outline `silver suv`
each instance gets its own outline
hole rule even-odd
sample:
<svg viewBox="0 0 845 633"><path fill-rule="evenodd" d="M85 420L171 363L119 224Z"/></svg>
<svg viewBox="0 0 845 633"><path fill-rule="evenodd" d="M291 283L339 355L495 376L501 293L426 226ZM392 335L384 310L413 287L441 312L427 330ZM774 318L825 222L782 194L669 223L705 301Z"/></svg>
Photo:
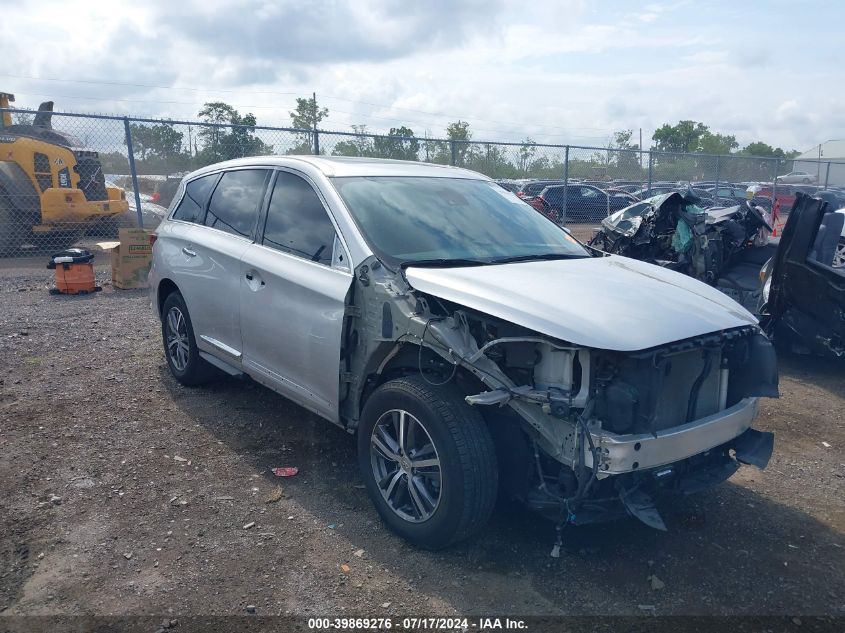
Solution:
<svg viewBox="0 0 845 633"><path fill-rule="evenodd" d="M247 375L357 436L360 470L369 494L383 520L401 536L423 547L440 548L475 533L489 517L498 494L516 498L553 519L559 527L632 515L655 527L665 528L656 505L663 496L694 491L727 479L743 462L765 467L772 450L773 436L750 429L759 396L778 396L775 354L753 316L718 290L671 270L589 249L490 179L467 170L427 164L384 160L291 156L250 158L210 166L186 176L156 237L150 278L153 305L160 318L165 353L172 375L184 385L197 385L222 372Z"/></svg>

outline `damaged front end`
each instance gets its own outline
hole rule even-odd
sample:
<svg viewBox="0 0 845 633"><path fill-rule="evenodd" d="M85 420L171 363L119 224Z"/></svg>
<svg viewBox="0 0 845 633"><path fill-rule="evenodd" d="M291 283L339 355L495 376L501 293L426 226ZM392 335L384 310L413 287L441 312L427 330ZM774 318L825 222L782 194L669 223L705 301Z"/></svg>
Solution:
<svg viewBox="0 0 845 633"><path fill-rule="evenodd" d="M355 428L366 395L390 377L417 372L435 383L454 382L466 395L466 403L482 409L497 448L501 484L509 494L563 525L598 522L629 514L658 529L666 529L654 503L664 493L691 493L724 481L743 463L765 468L773 448L773 436L750 428L757 411L757 397L778 397L776 358L770 342L755 324L738 325L637 351L613 351L555 337L436 295L414 289L402 272L393 273L373 258L359 268L349 303L343 359L348 392L341 405L350 430Z"/></svg>

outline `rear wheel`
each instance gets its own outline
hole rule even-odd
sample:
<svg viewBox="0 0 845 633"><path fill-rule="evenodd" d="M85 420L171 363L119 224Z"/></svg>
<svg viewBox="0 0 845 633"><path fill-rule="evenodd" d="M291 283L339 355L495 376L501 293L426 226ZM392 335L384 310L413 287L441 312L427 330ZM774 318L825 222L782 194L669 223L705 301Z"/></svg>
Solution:
<svg viewBox="0 0 845 633"><path fill-rule="evenodd" d="M161 311L162 335L165 354L169 369L176 380L187 386L195 386L209 381L214 375L214 368L201 357L197 346L190 317L182 295L177 291L173 291L165 300Z"/></svg>
<svg viewBox="0 0 845 633"><path fill-rule="evenodd" d="M489 432L479 413L464 402L460 394L451 386L432 386L420 377L406 377L390 381L379 387L367 401L358 431L359 465L368 493L385 523L396 533L415 545L430 549L439 549L466 538L480 530L489 518L496 500L498 485L498 472L494 448Z"/></svg>

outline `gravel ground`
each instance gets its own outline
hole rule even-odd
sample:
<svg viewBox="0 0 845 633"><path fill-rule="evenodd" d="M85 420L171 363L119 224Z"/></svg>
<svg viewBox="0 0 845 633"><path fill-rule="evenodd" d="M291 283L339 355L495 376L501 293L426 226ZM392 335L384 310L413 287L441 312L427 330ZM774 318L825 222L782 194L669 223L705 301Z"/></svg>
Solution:
<svg viewBox="0 0 845 633"><path fill-rule="evenodd" d="M550 559L554 526L516 506L501 506L481 536L444 552L430 553L409 547L384 529L358 480L352 437L253 382L227 379L202 389L184 389L169 376L160 348L159 331L145 291L116 291L107 283L108 267L96 268L104 291L84 298L49 296L50 274L42 264L5 261L0 269L0 349L5 364L0 371L0 611L5 615L70 614L179 616L242 613L323 615L448 614L808 614L845 615L845 432L842 413L845 396L844 364L792 355L781 358L781 400L764 400L757 428L776 432L775 456L766 472L743 468L729 483L683 502L668 515L669 533L655 532L634 520L568 530L562 558ZM288 479L275 478L269 468L296 465L301 474Z"/></svg>

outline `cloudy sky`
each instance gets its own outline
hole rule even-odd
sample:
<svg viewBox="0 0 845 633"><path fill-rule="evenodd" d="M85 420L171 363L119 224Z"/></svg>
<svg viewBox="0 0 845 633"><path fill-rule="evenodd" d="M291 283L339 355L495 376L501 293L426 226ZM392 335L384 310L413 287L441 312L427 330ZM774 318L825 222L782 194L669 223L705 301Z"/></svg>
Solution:
<svg viewBox="0 0 845 633"><path fill-rule="evenodd" d="M827 139L845 137L845 79L841 33L845 18L842 0L740 0L643 2L559 0L427 0L163 0L91 2L0 0L0 90L17 93L19 106L32 107L51 97L59 110L193 119L204 101L222 100L256 114L260 124L286 124L295 98L317 92L319 102L331 110L325 129L348 130L351 124L365 124L374 132L405 124L421 135L441 136L448 121L468 120L476 140L518 140L528 136L545 143L605 144L614 130L642 128L645 145L657 126L685 118L705 122L713 131L734 134L742 144L759 139L788 149L804 150Z"/></svg>

